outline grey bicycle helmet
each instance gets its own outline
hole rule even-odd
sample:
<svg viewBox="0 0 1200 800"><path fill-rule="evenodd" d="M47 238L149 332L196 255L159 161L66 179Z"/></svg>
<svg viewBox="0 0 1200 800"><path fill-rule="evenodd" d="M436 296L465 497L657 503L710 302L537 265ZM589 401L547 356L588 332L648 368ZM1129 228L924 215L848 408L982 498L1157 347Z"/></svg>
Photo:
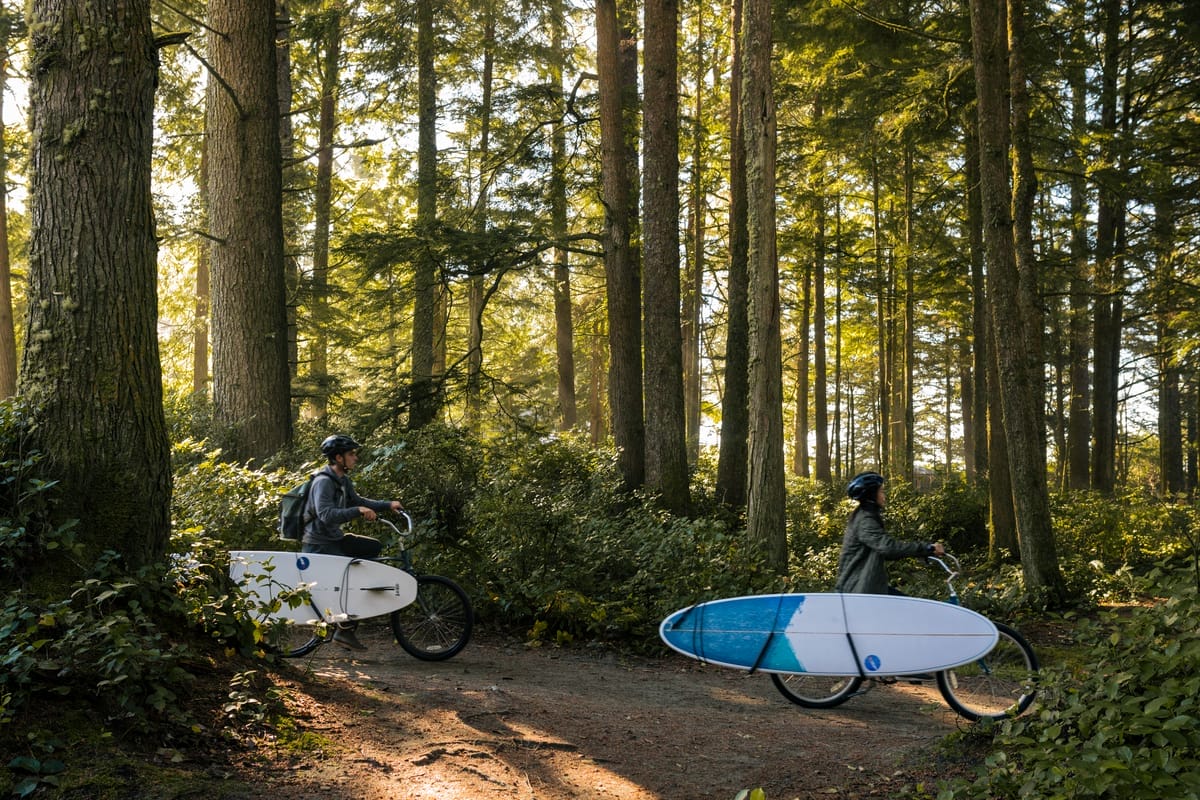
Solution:
<svg viewBox="0 0 1200 800"><path fill-rule="evenodd" d="M339 434L335 434L326 438L321 445L321 451L331 462L338 455L351 451L359 449L361 445L349 436Z"/></svg>
<svg viewBox="0 0 1200 800"><path fill-rule="evenodd" d="M854 477L848 485L846 491L849 498L856 501L861 501L865 499L873 499L878 488L884 485L885 479L878 473L869 471L861 473Z"/></svg>

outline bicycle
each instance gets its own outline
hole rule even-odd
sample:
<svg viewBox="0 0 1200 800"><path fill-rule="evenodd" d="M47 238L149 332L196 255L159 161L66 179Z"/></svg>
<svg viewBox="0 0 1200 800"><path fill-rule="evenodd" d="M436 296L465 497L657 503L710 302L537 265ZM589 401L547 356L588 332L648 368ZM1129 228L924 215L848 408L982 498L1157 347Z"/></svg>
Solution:
<svg viewBox="0 0 1200 800"><path fill-rule="evenodd" d="M400 543L398 555L377 557L373 560L396 567L412 575L417 581L416 600L389 615L390 628L396 642L411 656L424 661L442 661L452 658L464 649L470 640L473 628L473 608L467 593L451 579L438 575L420 573L415 569L408 544L413 532L413 520L407 512L400 511L407 527L403 532L394 524L380 516L376 521L390 528ZM333 640L333 625L324 621L322 613L309 597L308 602L314 613L313 624L300 624L284 621L275 624L269 636L280 656L287 658L304 657Z"/></svg>
<svg viewBox="0 0 1200 800"><path fill-rule="evenodd" d="M994 623L999 634L996 646L983 659L935 674L936 684L943 698L950 708L970 722L1016 716L1027 710L1035 697L1039 664L1033 649L1016 629L1001 623ZM771 674L772 680L779 692L790 701L805 708L826 709L838 706L855 696L865 693L870 687L867 681L886 684L901 682L920 684L929 680L921 676L903 676L872 678L861 676L821 676L801 674ZM941 558L930 556L927 561L935 562L946 572L949 595L945 602L957 605L961 604L953 582L961 568L959 560L948 553L943 557L954 563L952 568Z"/></svg>

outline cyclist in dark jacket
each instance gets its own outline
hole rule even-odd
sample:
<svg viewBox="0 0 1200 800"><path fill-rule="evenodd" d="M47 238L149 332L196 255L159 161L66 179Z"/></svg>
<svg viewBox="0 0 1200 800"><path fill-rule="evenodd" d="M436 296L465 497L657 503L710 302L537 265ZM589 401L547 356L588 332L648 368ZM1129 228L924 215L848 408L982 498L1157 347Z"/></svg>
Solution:
<svg viewBox="0 0 1200 800"><path fill-rule="evenodd" d="M880 511L885 505L884 478L876 472L865 472L856 476L847 487L847 495L860 503L847 522L839 564L839 572L834 592L885 594L903 594L889 585L885 562L910 557L945 554L942 543L909 542L897 540L886 533Z"/></svg>
<svg viewBox="0 0 1200 800"><path fill-rule="evenodd" d="M349 474L357 464L359 444L349 436L335 434L326 438L320 447L329 464L315 476L310 490L302 552L348 556L353 558L372 559L380 554L382 546L378 539L344 532L341 525L360 517L373 522L381 512L403 510L399 500L379 501L361 497L355 490ZM356 637L357 622L339 623L332 640L347 648L358 650L367 649Z"/></svg>

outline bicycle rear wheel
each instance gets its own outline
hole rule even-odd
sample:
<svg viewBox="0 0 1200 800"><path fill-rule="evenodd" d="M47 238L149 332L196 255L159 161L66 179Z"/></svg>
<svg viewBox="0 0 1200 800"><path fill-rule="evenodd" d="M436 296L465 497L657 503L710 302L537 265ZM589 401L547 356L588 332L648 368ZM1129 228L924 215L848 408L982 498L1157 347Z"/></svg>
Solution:
<svg viewBox="0 0 1200 800"><path fill-rule="evenodd" d="M296 658L308 655L328 640L332 631L328 625L307 625L297 624L284 619L271 625L265 640L265 644L268 650L284 658Z"/></svg>
<svg viewBox="0 0 1200 800"><path fill-rule="evenodd" d="M391 614L391 627L397 641L404 650L416 658L428 661L446 660L458 654L468 643L473 627L473 610L466 592L450 579L433 575L417 575L418 589L416 601Z"/></svg>
<svg viewBox="0 0 1200 800"><path fill-rule="evenodd" d="M985 656L977 661L937 674L938 687L948 705L967 720L998 719L1021 714L1029 707L1035 697L1039 666L1035 653L1019 632L1003 624L996 623L999 637L996 647Z"/></svg>
<svg viewBox="0 0 1200 800"><path fill-rule="evenodd" d="M858 691L864 680L860 677L819 676L804 674L780 674L772 673L771 678L779 692L790 701L805 708L822 709L835 707L842 704Z"/></svg>

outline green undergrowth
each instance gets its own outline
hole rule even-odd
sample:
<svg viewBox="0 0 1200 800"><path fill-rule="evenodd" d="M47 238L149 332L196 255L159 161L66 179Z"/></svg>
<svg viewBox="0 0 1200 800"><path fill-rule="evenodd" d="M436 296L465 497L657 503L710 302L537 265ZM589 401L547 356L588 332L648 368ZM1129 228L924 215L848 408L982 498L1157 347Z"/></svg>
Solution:
<svg viewBox="0 0 1200 800"><path fill-rule="evenodd" d="M43 479L40 455L26 447L21 415L0 409L0 697L0 794L108 798L155 795L148 787L170 785L206 747L219 774L225 757L268 736L276 746L311 753L328 744L289 721L251 608L227 578L229 549L293 549L273 536L279 495L314 465L259 470L225 463L202 442L186 441L175 447L175 527L166 559L149 569L129 570L118 553L108 553L81 580L50 595L21 581L41 559L69 557L88 521L53 519L54 483ZM516 632L532 643L563 646L585 643L640 650L657 649L656 623L673 610L702 600L764 591L829 589L848 505L837 487L792 480L788 489L790 573L782 578L764 569L758 553L746 545L742 520L712 501L712 466L703 461L695 476L692 516L671 516L651 497L622 492L614 454L570 437L480 439L458 430L434 427L417 433L383 430L371 435L357 482L364 496L400 498L417 517L414 553L419 569L452 577L469 590L478 611L480 627ZM1101 603L1156 598L1103 628L1050 644L1042 702L1028 715L988 733L990 784L945 788L951 798L989 790L996 796L1085 797L1084 788L1148 797L1152 787L1191 792L1188 775L1197 774L1193 697L1197 695L1195 592L1184 578L1147 571L1153 556L1196 556L1190 537L1196 511L1139 496L1057 503L1062 562L1080 617L1090 617ZM966 605L1025 626L1049 619L1044 608L1023 589L1019 568L991 564L978 547L979 491L951 483L922 494L896 486L888 520L897 536L950 542L963 553L965 570L957 583ZM894 566L893 577L913 595L943 597L942 577L912 560ZM1131 777L1144 758L1160 766L1151 788ZM235 788L199 792L217 797L239 797ZM1091 760L1069 772L1060 767L1077 756ZM383 533L361 524L357 532Z"/></svg>
<svg viewBox="0 0 1200 800"><path fill-rule="evenodd" d="M1183 569L1153 571L1144 578L1147 591L1158 595L1152 603L1103 612L1080 622L1075 636L1081 648L1072 661L1061 663L1048 662L1041 677L1038 701L1029 713L980 731L988 738L976 778L944 786L937 800L955 800L984 797L1067 799L1117 797L1127 800L1200 797L1200 610L1195 569L1190 565Z"/></svg>

